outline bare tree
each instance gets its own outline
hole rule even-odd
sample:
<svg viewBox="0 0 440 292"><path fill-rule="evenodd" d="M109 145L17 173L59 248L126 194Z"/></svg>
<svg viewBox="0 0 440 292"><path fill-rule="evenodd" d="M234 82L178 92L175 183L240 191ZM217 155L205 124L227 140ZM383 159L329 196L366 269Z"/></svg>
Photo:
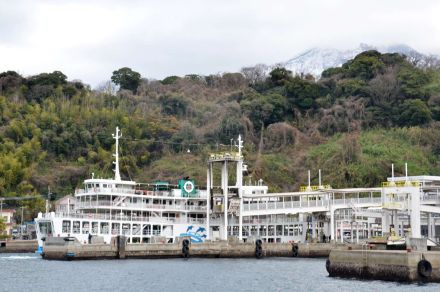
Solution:
<svg viewBox="0 0 440 292"><path fill-rule="evenodd" d="M375 105L381 104L385 102L390 102L396 99L399 93L400 89L398 78L396 78L397 74L397 68L389 68L384 74L378 75L369 82L367 89L368 94L371 98L372 103Z"/></svg>
<svg viewBox="0 0 440 292"><path fill-rule="evenodd" d="M245 76L245 79L251 84L255 84L261 82L262 82L267 78L267 74L269 70L269 66L262 64L258 64L252 67L245 67L241 69L241 73Z"/></svg>
<svg viewBox="0 0 440 292"><path fill-rule="evenodd" d="M95 90L99 92L100 92L111 95L115 95L118 90L118 86L113 83L112 81L108 80L103 82L102 82L97 86Z"/></svg>

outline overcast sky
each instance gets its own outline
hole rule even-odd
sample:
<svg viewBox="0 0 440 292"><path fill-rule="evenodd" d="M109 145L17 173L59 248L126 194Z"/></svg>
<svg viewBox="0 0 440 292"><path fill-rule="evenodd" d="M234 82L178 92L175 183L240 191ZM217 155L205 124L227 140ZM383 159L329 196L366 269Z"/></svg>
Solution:
<svg viewBox="0 0 440 292"><path fill-rule="evenodd" d="M0 71L15 70L26 76L43 72L62 71L71 79L79 79L93 86L110 78L113 70L127 66L141 73L143 77L160 79L169 75L202 74L239 71L241 67L261 63L271 64L287 60L307 49L314 47L330 47L342 49L349 49L365 43L377 46L401 43L406 44L423 53L440 54L440 1L370 0L312 0L308 1L208 0L143 1L137 0L78 0L74 1L52 0L14 1L0 0Z"/></svg>

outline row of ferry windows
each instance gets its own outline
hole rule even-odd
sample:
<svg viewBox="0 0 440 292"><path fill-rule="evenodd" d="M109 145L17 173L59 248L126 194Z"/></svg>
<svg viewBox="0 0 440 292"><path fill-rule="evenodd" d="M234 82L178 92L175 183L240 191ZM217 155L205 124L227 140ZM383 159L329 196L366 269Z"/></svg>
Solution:
<svg viewBox="0 0 440 292"><path fill-rule="evenodd" d="M85 185L88 189L97 188L101 188L99 187L106 188L112 188L115 186L112 184L102 184L101 187L99 183L92 184L94 183L89 183ZM131 189L134 187L130 185L124 185L118 184L117 183L116 188L127 188Z"/></svg>
<svg viewBox="0 0 440 292"><path fill-rule="evenodd" d="M91 233L94 234L110 234L110 232L113 234L119 234L120 223L112 223L110 228L110 224L107 222L90 222L86 221L82 222L82 229L80 221L70 221L64 220L62 223L62 233L85 234ZM146 225L143 232L144 235L156 235L160 234L161 229L161 225ZM129 233L130 228L130 224L126 224L122 223L122 229L123 233ZM140 225L133 224L133 229L140 228Z"/></svg>

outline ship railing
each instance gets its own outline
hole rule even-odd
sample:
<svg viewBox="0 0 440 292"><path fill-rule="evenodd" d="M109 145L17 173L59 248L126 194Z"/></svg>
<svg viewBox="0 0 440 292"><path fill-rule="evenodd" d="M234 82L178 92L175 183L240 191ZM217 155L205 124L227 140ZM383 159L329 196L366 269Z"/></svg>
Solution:
<svg viewBox="0 0 440 292"><path fill-rule="evenodd" d="M408 187L406 186L413 187L419 187L422 185L421 182L417 181L394 181L396 182L390 181L386 181L388 182L382 182L382 186L383 188L392 187Z"/></svg>
<svg viewBox="0 0 440 292"><path fill-rule="evenodd" d="M370 203L374 204L381 203L381 197L375 197L361 198L350 198L330 200L330 199L307 200L301 201L270 202L261 201L259 202L245 203L243 207L243 211L268 210L288 209L301 208L324 207L329 207L330 203L334 205L362 204L366 204Z"/></svg>
<svg viewBox="0 0 440 292"><path fill-rule="evenodd" d="M186 217L180 218L153 217L148 217L121 215L99 214L90 214L72 213L68 214L62 213L50 213L46 214L42 214L42 217L49 219L54 217L70 219L76 219L99 220L113 220L117 221L140 222L149 222L153 224L172 224L176 223L185 224L187 223L192 224L205 224L206 220L203 218L190 218Z"/></svg>
<svg viewBox="0 0 440 292"><path fill-rule="evenodd" d="M440 193L423 193L421 197L421 201L440 201Z"/></svg>
<svg viewBox="0 0 440 292"><path fill-rule="evenodd" d="M271 219L272 218L262 219L251 219L243 218L243 222L242 223L246 225L256 225L275 224L273 225L282 224L302 224L297 218ZM218 219L211 219L210 222L211 225L218 225L223 224L224 220L220 218L216 218ZM239 224L239 220L235 218L231 219L229 219L228 222L231 225L237 225Z"/></svg>
<svg viewBox="0 0 440 292"><path fill-rule="evenodd" d="M138 193L138 190L126 188L102 188L96 187L98 188L83 189L79 189L75 190L75 194L92 194L109 193L128 194L134 194Z"/></svg>
<svg viewBox="0 0 440 292"><path fill-rule="evenodd" d="M206 191L197 189L196 194L192 194L188 196L183 196L181 195L183 194L174 192L174 190L161 191L155 190L139 190L138 193L139 194L150 197L157 197L178 198L206 198L207 196Z"/></svg>
<svg viewBox="0 0 440 292"><path fill-rule="evenodd" d="M202 198L202 199L207 197L206 191L202 190L197 190L197 194L192 194L188 197L185 197L180 194L175 193L173 190L160 191L158 190L153 191L151 190L141 190L121 188L92 188L90 189L77 189L75 192L76 195L82 195L87 194L92 195L107 194L130 195L140 195L156 197L184 198Z"/></svg>
<svg viewBox="0 0 440 292"><path fill-rule="evenodd" d="M130 203L122 203L118 205L110 201L94 201L90 202L81 202L74 204L77 209L87 208L106 207L110 206L120 208L128 208L151 209L169 209L173 210L196 211L206 211L206 206L183 205L177 204L152 204Z"/></svg>

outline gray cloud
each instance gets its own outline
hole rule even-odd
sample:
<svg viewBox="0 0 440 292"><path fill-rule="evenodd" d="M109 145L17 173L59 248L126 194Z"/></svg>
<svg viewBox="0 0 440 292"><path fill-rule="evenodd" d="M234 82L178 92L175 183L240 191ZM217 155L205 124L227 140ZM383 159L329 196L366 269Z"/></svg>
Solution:
<svg viewBox="0 0 440 292"><path fill-rule="evenodd" d="M159 78L174 74L179 75L191 73L208 74L224 71L236 71L245 66L260 63L274 63L288 59L306 49L317 46L341 48L352 48L362 42L374 45L384 45L396 43L405 43L425 53L440 53L440 42L436 36L440 35L440 3L436 1L379 1L334 0L330 1L287 1L234 0L212 1L191 0L181 1L119 1L115 0L101 1L47 1L19 1L0 4L0 71L16 70L24 74L34 74L47 71L60 70L66 73L70 79L80 79L93 85L110 77L112 71L123 66L130 66L146 77Z"/></svg>

